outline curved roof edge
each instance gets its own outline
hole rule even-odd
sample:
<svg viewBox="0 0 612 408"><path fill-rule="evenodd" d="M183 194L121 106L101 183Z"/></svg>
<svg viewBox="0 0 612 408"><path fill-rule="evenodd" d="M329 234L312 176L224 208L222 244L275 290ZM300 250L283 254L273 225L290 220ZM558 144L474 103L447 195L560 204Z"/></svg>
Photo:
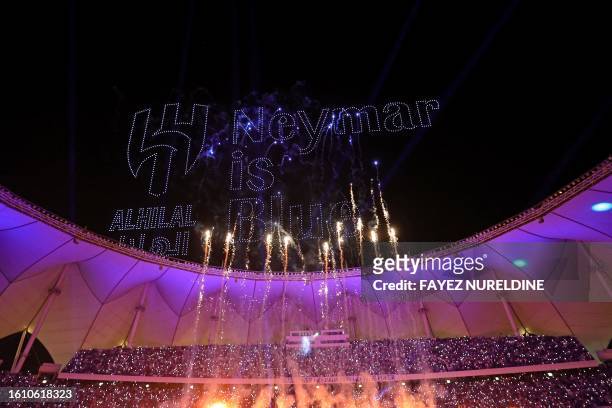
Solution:
<svg viewBox="0 0 612 408"><path fill-rule="evenodd" d="M491 240L511 230L522 226L547 214L587 189L601 181L612 174L612 154L599 164L560 189L537 204L525 210L520 213L462 240L450 244L435 251L447 253L459 251Z"/></svg>
<svg viewBox="0 0 612 408"><path fill-rule="evenodd" d="M225 272L218 267L210 266L204 271L202 265L191 261L186 261L169 257L164 257L136 248L126 246L113 239L88 230L30 202L0 184L0 202L37 220L54 227L75 238L131 257L135 259L157 264L163 266L176 268L197 273L204 273L222 276ZM516 215L462 240L450 244L434 251L436 253L454 253L491 240L511 230L522 226L545 215L595 184L612 174L612 155L608 158L536 205ZM279 278L292 280L315 279L323 279L323 272L290 272L286 275L275 272L272 279ZM259 271L253 271L233 269L230 276L256 280L272 278ZM360 275L360 268L356 267L336 272L337 277Z"/></svg>

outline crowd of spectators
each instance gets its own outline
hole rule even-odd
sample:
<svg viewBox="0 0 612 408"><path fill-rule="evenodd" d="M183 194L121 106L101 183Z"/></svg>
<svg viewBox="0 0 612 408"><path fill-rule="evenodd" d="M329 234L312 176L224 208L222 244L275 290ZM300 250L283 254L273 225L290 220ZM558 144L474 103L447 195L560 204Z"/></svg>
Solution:
<svg viewBox="0 0 612 408"><path fill-rule="evenodd" d="M441 339L411 339L368 341L363 340L350 342L349 347L300 349L290 348L277 344L255 345L211 345L175 346L152 348L124 348L80 350L64 368L64 372L146 376L216 378L250 378L294 376L309 377L321 377L343 375L350 376L365 373L373 375L387 374L455 371L580 361L593 359L588 351L574 337L532 336L515 337L468 337Z"/></svg>
<svg viewBox="0 0 612 408"><path fill-rule="evenodd" d="M422 408L434 406L442 408L472 407L476 408L577 407L583 408L608 406L612 405L612 368L603 365L595 368L457 379L385 383L330 385L305 385L296 393L296 387L233 385L217 386L194 384L160 384L140 382L109 382L60 380L44 383L30 375L17 375L0 372L0 387L42 387L73 387L77 393L76 401L69 403L36 403L32 402L12 403L8 406L16 408L61 407L95 407L114 408L137 407L141 408L166 407L222 407L233 408L270 407L281 408L301 407L358 408ZM223 405L215 402L223 400Z"/></svg>

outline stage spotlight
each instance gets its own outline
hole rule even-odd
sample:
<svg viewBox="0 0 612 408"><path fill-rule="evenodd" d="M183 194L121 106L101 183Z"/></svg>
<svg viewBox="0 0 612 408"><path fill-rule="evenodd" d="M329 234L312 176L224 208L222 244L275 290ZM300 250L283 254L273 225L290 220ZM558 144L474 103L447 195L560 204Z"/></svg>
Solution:
<svg viewBox="0 0 612 408"><path fill-rule="evenodd" d="M606 212L612 209L612 203L608 202L598 202L600 203L593 204L591 208L593 212Z"/></svg>
<svg viewBox="0 0 612 408"><path fill-rule="evenodd" d="M210 405L209 408L227 408L227 404L224 402L218 401L220 402L215 402Z"/></svg>

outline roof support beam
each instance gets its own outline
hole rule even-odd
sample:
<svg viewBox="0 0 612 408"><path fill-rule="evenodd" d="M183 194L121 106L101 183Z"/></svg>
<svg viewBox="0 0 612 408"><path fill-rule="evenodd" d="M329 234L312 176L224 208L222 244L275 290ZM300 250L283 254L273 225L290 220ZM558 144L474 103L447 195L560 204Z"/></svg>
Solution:
<svg viewBox="0 0 612 408"><path fill-rule="evenodd" d="M146 298L148 291L150 282L146 282L144 286L139 300L139 304L135 308L135 314L131 324L125 344L126 347L132 347L135 334L142 314L145 310L145 306Z"/></svg>
<svg viewBox="0 0 612 408"><path fill-rule="evenodd" d="M507 300L502 295L501 300L502 304L507 318L512 328L513 334L516 336L520 336L520 332L516 323L511 306Z"/></svg>
<svg viewBox="0 0 612 408"><path fill-rule="evenodd" d="M431 326L427 313L427 309L422 301L420 301L419 307L418 311L421 317L421 318L426 335L430 338L434 338L433 332Z"/></svg>
<svg viewBox="0 0 612 408"><path fill-rule="evenodd" d="M54 286L50 289L46 299L42 307L34 328L32 333L23 351L16 364L11 371L12 373L16 373L20 372L40 331L45 321L51 307L54 301L61 293L61 285L64 279L65 275L66 266L64 266Z"/></svg>
<svg viewBox="0 0 612 408"><path fill-rule="evenodd" d="M13 363L11 367L11 371L14 370L21 352L26 336L27 332L27 326L22 332L20 339L14 358Z"/></svg>

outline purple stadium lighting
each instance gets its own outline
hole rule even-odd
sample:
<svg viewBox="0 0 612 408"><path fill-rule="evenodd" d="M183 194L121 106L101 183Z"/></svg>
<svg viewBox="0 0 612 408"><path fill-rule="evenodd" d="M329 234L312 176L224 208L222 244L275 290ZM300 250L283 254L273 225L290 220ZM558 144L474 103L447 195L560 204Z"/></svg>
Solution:
<svg viewBox="0 0 612 408"><path fill-rule="evenodd" d="M591 207L592 211L597 212L606 212L611 210L612 208L612 203L608 202L598 202L600 203L593 204Z"/></svg>

